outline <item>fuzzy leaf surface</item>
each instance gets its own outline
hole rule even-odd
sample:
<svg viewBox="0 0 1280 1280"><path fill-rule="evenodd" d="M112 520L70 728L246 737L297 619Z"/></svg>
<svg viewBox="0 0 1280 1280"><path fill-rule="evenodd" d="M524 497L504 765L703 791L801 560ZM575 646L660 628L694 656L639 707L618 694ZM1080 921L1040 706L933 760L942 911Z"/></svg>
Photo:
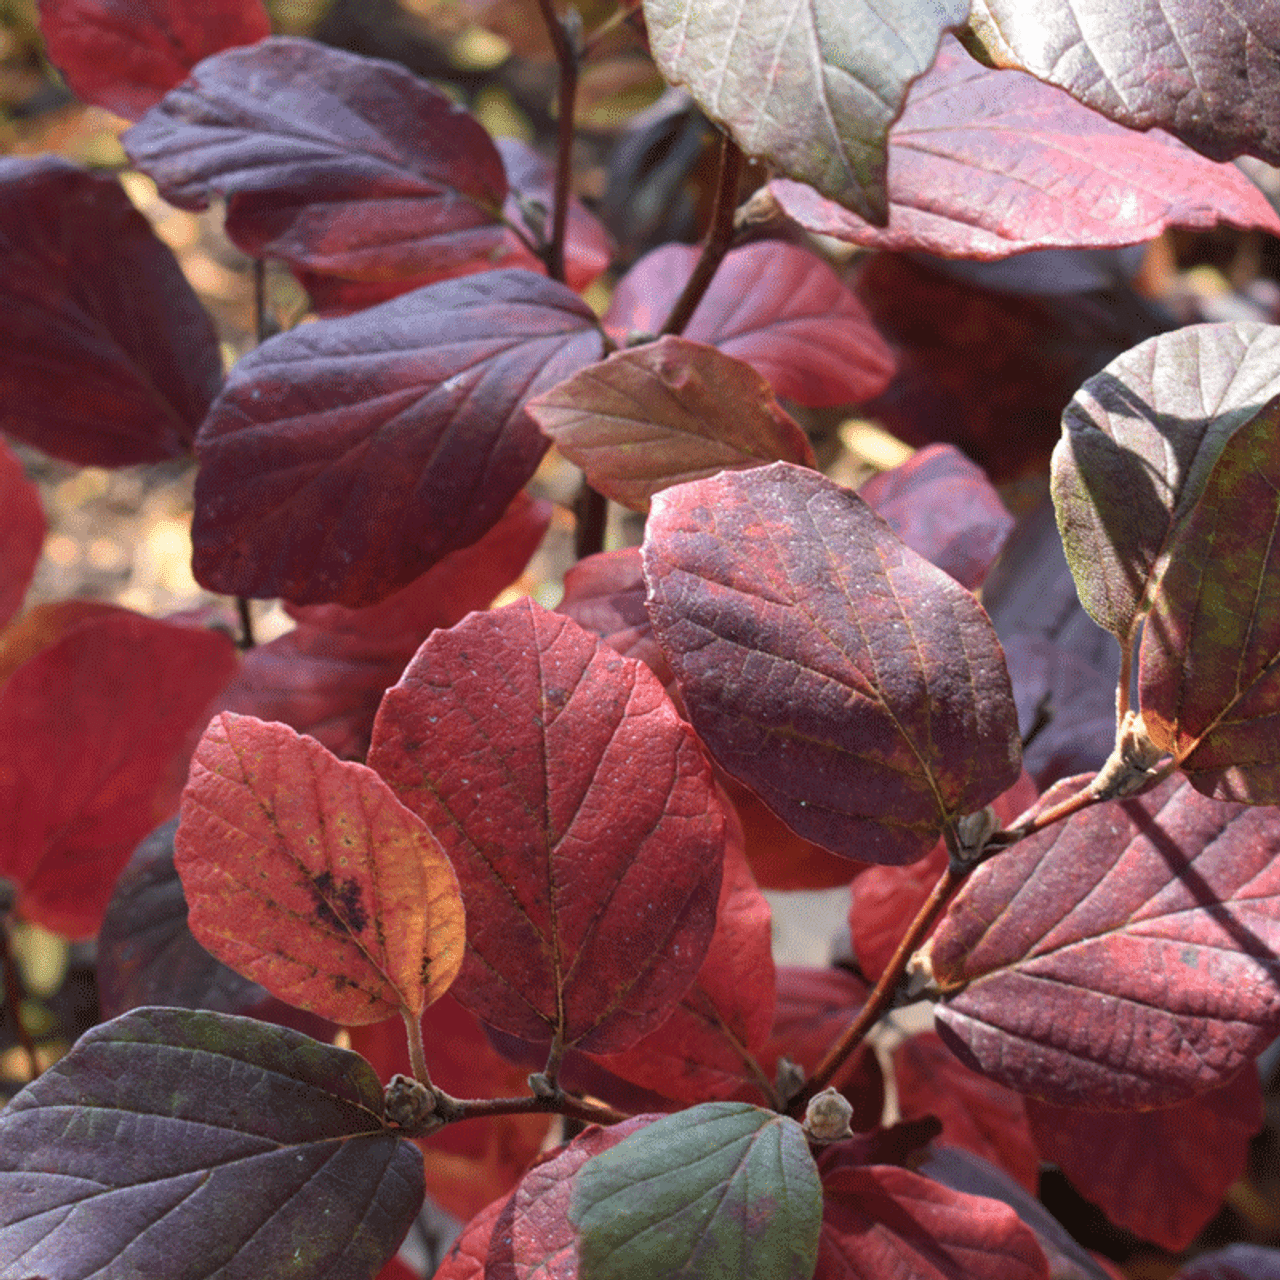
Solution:
<svg viewBox="0 0 1280 1280"><path fill-rule="evenodd" d="M583 370L530 402L528 412L567 458L582 469L595 490L633 510L646 511L652 494L673 484L778 460L814 467L814 453L804 432L777 402L767 382L747 364L706 346L668 335L651 344L627 349Z"/></svg>
<svg viewBox="0 0 1280 1280"><path fill-rule="evenodd" d="M909 84L931 66L943 31L966 20L968 0L889 0L882 2L823 0L787 9L737 0L645 0L644 12L651 51L666 80L687 87L704 113L724 126L747 155L763 160L882 226L889 214L885 189L886 134L901 110Z"/></svg>
<svg viewBox="0 0 1280 1280"><path fill-rule="evenodd" d="M206 57L233 46L252 44L270 35L270 20L260 0L208 0L196 10L174 0L39 0L40 27L50 58L79 98L131 120L137 120Z"/></svg>
<svg viewBox="0 0 1280 1280"><path fill-rule="evenodd" d="M926 949L943 1001L935 1009L939 1032L964 1062L1003 1084L1052 1104L1104 1111L1171 1106L1224 1084L1280 1032L1280 834L1265 810L1208 800L1176 775L1137 799L1094 807L1027 839L978 868L951 905ZM1081 782L1060 783L1062 796Z"/></svg>
<svg viewBox="0 0 1280 1280"><path fill-rule="evenodd" d="M0 438L0 544L6 549L0 567L0 630L6 625L22 605L43 548L46 526L39 490L26 476L21 462Z"/></svg>
<svg viewBox="0 0 1280 1280"><path fill-rule="evenodd" d="M1214 163L1160 131L1139 135L1080 105L1065 93L1020 72L986 68L968 55L957 41L947 39L932 69L913 86L902 114L889 136L888 225L826 199L811 187L783 178L774 180L768 189L785 213L809 230L875 248L932 253L944 257L996 259L1028 250L1056 247L1113 247L1147 241L1169 226L1209 228L1220 222L1277 231L1280 219L1255 186L1233 165Z"/></svg>
<svg viewBox="0 0 1280 1280"><path fill-rule="evenodd" d="M643 553L653 627L672 665L693 723L722 768L750 786L797 833L845 857L903 864L923 856L948 822L987 803L1018 778L1019 758L1015 711L999 646L985 614L969 592L906 547L860 498L811 470L779 463L667 489L655 498Z"/></svg>
<svg viewBox="0 0 1280 1280"><path fill-rule="evenodd" d="M817 1169L800 1125L787 1117L742 1103L712 1101L654 1121L585 1164L578 1173L568 1216L579 1231L580 1280L626 1280L630 1277L685 1272L691 1275L734 1275L746 1280L808 1280L813 1275L822 1211L822 1191Z"/></svg>
<svg viewBox="0 0 1280 1280"><path fill-rule="evenodd" d="M1139 656L1139 697L1146 730L1157 746L1170 752L1196 788L1216 798L1270 805L1280 803L1280 589L1280 551L1275 542L1280 517L1280 462L1276 445L1280 432L1280 395L1276 396L1224 444L1197 504L1174 529L1168 565L1143 633Z"/></svg>
<svg viewBox="0 0 1280 1280"><path fill-rule="evenodd" d="M724 844L724 820L708 764L655 677L639 662L621 656L569 620L524 600L433 633L383 703L374 730L369 762L437 835L453 862L468 906L467 953L452 994L493 1026L531 1041L554 1039L596 1053L621 1052L667 1017L699 970L712 935Z"/></svg>
<svg viewBox="0 0 1280 1280"><path fill-rule="evenodd" d="M811 407L823 407L865 400L885 388L893 369L893 354L874 328L863 305L828 264L809 251L781 241L770 240L741 246L727 254L682 333L683 338L709 345L754 367L770 384L777 395ZM670 243L648 253L625 274L614 291L604 327L621 346L634 334L654 335L659 331L696 266L698 249Z"/></svg>
<svg viewBox="0 0 1280 1280"><path fill-rule="evenodd" d="M489 268L505 237L498 217L507 189L502 160L485 129L444 94L396 64L353 54L296 37L273 37L249 48L236 48L208 59L121 139L132 162L155 180L164 197L181 208L205 209L215 197L227 200L227 234L245 252L256 257L274 257L308 270L356 280L376 281L431 271L434 280Z"/></svg>
<svg viewBox="0 0 1280 1280"><path fill-rule="evenodd" d="M448 553L475 542L501 518L549 445L523 409L525 400L599 358L603 343L590 309L564 286L530 271L493 271L435 284L357 314L305 325L265 342L238 363L198 436L194 570L202 584L225 593L356 607L375 603L403 587Z"/></svg>
<svg viewBox="0 0 1280 1280"><path fill-rule="evenodd" d="M0 343L7 355L0 369L0 430L65 461L83 465L116 466L163 461L189 454L194 434L222 380L222 367L215 329L174 257L112 176L90 173L59 157L0 158L0 249L6 266L0 288Z"/></svg>
<svg viewBox="0 0 1280 1280"><path fill-rule="evenodd" d="M437 840L373 770L354 762L339 761L317 743L284 726L223 712L212 722L195 753L175 843L175 861L187 895L191 931L212 954L286 1001L343 1024L381 1021L404 1010L416 1016L449 988L461 963L465 931L463 907L453 870Z"/></svg>
<svg viewBox="0 0 1280 1280"><path fill-rule="evenodd" d="M1091 1112L1056 1107L1031 1099L1026 1102L1027 1121L1042 1157L1058 1166L1083 1196L1103 1209L1109 1219L1172 1252L1184 1250L1220 1209L1229 1186L1245 1175L1251 1138L1264 1124L1258 1072L1249 1064L1231 1082L1174 1107L1123 1114Z"/></svg>
<svg viewBox="0 0 1280 1280"><path fill-rule="evenodd" d="M120 1275L162 1275L180 1280L238 1276L296 1276L300 1280L367 1280L395 1251L423 1201L422 1162L414 1146L382 1127L382 1084L359 1056L269 1024L207 1012L144 1008L98 1026L81 1038L69 1054L23 1090L0 1116L0 1262L7 1274L65 1280L101 1280Z"/></svg>
<svg viewBox="0 0 1280 1280"><path fill-rule="evenodd" d="M117 876L137 843L175 808L190 747L216 694L236 668L233 642L220 633L144 617L100 605L99 610L19 666L0 690L0 873L17 883L19 913L51 929L78 937L96 933ZM57 715L50 715L50 691L57 691Z"/></svg>
<svg viewBox="0 0 1280 1280"><path fill-rule="evenodd" d="M1162 128L1213 159L1228 160L1244 153L1280 164L1280 18L1268 0L1245 0L1226 7L1203 0L1140 0L1121 23L1105 0L1075 0L1067 8L1048 0L975 0L972 20L977 36L997 65L1020 67L1068 92L1080 102L1131 129Z"/></svg>
<svg viewBox="0 0 1280 1280"><path fill-rule="evenodd" d="M1190 326L1147 340L1123 354L1081 387L1063 415L1063 435L1052 460L1052 488L1061 536L1081 601L1092 617L1126 644L1149 605L1166 566L1178 526L1198 503L1209 475L1227 441L1280 392L1280 327L1247 322Z"/></svg>

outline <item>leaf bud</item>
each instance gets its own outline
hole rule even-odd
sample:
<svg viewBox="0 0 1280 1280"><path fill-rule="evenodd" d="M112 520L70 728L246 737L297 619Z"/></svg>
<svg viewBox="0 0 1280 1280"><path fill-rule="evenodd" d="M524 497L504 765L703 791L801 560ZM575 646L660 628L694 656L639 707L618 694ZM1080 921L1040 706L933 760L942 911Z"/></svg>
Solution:
<svg viewBox="0 0 1280 1280"><path fill-rule="evenodd" d="M853 1112L851 1103L833 1088L829 1086L814 1096L808 1104L803 1123L803 1129L811 1141L822 1143L834 1142L853 1136L849 1122Z"/></svg>

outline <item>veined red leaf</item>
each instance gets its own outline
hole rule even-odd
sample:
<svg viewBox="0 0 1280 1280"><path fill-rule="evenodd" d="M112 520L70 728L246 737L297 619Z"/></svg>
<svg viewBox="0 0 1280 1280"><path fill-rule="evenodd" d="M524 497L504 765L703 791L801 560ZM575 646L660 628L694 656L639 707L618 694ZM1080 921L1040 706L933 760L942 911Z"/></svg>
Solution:
<svg viewBox="0 0 1280 1280"><path fill-rule="evenodd" d="M20 461L0 437L0 545L5 548L3 563L0 563L0 630L5 626L21 606L40 556L47 528L38 489L26 476Z"/></svg>
<svg viewBox="0 0 1280 1280"><path fill-rule="evenodd" d="M1092 617L1126 645L1151 604L1181 524L1199 503L1207 480L1227 441L1280 393L1280 327L1249 322L1188 326L1149 340L1124 353L1081 387L1063 415L1063 436L1053 455L1052 488L1060 532L1081 601Z"/></svg>
<svg viewBox="0 0 1280 1280"><path fill-rule="evenodd" d="M743 1095L744 1088L770 1101L771 1080L754 1056L769 1038L774 1014L774 971L770 906L755 884L743 852L741 831L731 822L715 927L703 966L669 1018L623 1054L601 1057L601 1064L617 1075L687 1104Z"/></svg>
<svg viewBox="0 0 1280 1280"><path fill-rule="evenodd" d="M912 549L971 589L979 588L1013 528L1014 520L983 471L952 445L936 444L923 448L904 463L871 478L857 492Z"/></svg>
<svg viewBox="0 0 1280 1280"><path fill-rule="evenodd" d="M1104 0L1075 0L1068 11L1051 0L976 0L971 21L976 34L998 66L1017 66L1065 90L1092 109L1133 130L1166 129L1194 148L1221 161L1246 153L1280 164L1280 111L1274 106L1280 93L1280 28L1268 0L1244 0L1221 10L1210 23L1196 0L1141 0L1120 23Z"/></svg>
<svg viewBox="0 0 1280 1280"><path fill-rule="evenodd" d="M1198 502L1172 529L1167 564L1143 631L1139 654L1139 698L1145 730L1158 748L1169 751L1197 789L1216 798L1270 805L1280 803L1280 665L1280 550L1274 543L1280 513L1280 457L1280 393L1226 441L1206 480Z"/></svg>
<svg viewBox="0 0 1280 1280"><path fill-rule="evenodd" d="M369 762L439 836L454 863L468 908L467 954L453 994L492 1025L519 1037L606 1053L624 1050L667 1017L701 967L713 929L724 842L724 820L709 768L694 737L646 666L616 653L572 622L524 600L433 633L383 703L375 725Z"/></svg>
<svg viewBox="0 0 1280 1280"><path fill-rule="evenodd" d="M142 617L125 610L96 605L94 612L19 666L0 690L0 872L18 885L18 912L52 930L83 937L96 932L118 874L141 838L174 811L192 741L217 693L235 671L236 653L230 638L216 632ZM56 691L57 715L51 715L51 691Z"/></svg>
<svg viewBox="0 0 1280 1280"><path fill-rule="evenodd" d="M484 128L443 93L395 63L363 57L297 37L273 37L249 48L232 49L208 59L121 138L132 162L154 179L165 198L182 208L203 209L217 196L227 200L227 233L241 249L256 257L274 257L314 272L374 282L429 272L435 280L489 268L505 239L499 215L507 187L501 158Z"/></svg>
<svg viewBox="0 0 1280 1280"><path fill-rule="evenodd" d="M422 1159L412 1144L383 1127L383 1086L360 1056L270 1024L208 1012L145 1008L94 1028L0 1113L0 1265L13 1276L99 1277L118 1272L209 1280L223 1276L293 1276L300 1280L366 1280L393 1254L423 1202Z"/></svg>
<svg viewBox="0 0 1280 1280"><path fill-rule="evenodd" d="M728 130L745 152L816 188L881 225L887 217L885 186L886 134L902 107L909 84L932 64L942 32L965 21L968 0L890 0L883 2L823 0L798 10L694 0L645 0L644 12L651 51L666 80L687 86L702 110Z"/></svg>
<svg viewBox="0 0 1280 1280"><path fill-rule="evenodd" d="M189 74L190 70L205 57L234 46L252 44L270 35L270 20L260 0L204 0L197 11L178 0L39 0L40 26L51 60L80 99L135 121Z"/></svg>
<svg viewBox="0 0 1280 1280"><path fill-rule="evenodd" d="M338 760L317 743L284 726L222 712L207 729L194 757L175 843L175 861L187 895L191 931L212 954L288 1002L345 1024L380 1021L403 1011L416 1016L450 987L461 963L465 929L462 901L450 863L432 834L371 768Z"/></svg>
<svg viewBox="0 0 1280 1280"><path fill-rule="evenodd" d="M860 302L829 265L808 250L779 241L763 241L736 248L726 256L681 336L713 347L752 366L772 387L776 395L813 408L863 401L883 390L893 371L893 356ZM647 254L624 275L614 293L604 326L617 343L625 345L633 334L656 335L695 268L698 249L669 243Z"/></svg>
<svg viewBox="0 0 1280 1280"><path fill-rule="evenodd" d="M914 85L889 136L888 220L877 222L832 201L802 183L776 178L767 190L784 212L809 231L872 247L900 251L922 251L945 257L996 259L1027 250L1054 247L1111 247L1148 241L1170 226L1209 228L1221 222L1280 233L1280 218L1257 188L1234 165L1214 163L1160 131L1139 135L1083 106L1062 91L1018 71L989 69L971 58L955 39L945 38L933 68Z"/></svg>
<svg viewBox="0 0 1280 1280"><path fill-rule="evenodd" d="M822 1213L822 1186L802 1128L790 1118L742 1103L708 1102L653 1121L587 1162L576 1174L568 1216L577 1229L581 1280L624 1280L645 1274L732 1275L747 1280L808 1280L812 1276Z"/></svg>
<svg viewBox="0 0 1280 1280"><path fill-rule="evenodd" d="M1125 1110L1173 1105L1226 1083L1280 1031L1280 835L1270 811L1208 800L1179 776L1134 799L1091 808L1018 844L978 868L952 903L925 951L943 1000L936 1010L939 1032L962 1060L990 1077L1043 1101L1086 1109ZM1083 781L1060 783L1062 796Z"/></svg>
<svg viewBox="0 0 1280 1280"><path fill-rule="evenodd" d="M917 1280L1049 1280L1048 1264L1032 1232L1006 1203L954 1191L904 1168L871 1165L858 1168L840 1167L823 1177L824 1205L817 1274L824 1280L859 1280L867 1276L902 1274Z"/></svg>
<svg viewBox="0 0 1280 1280"><path fill-rule="evenodd" d="M948 822L987 803L1018 778L1016 716L1000 650L987 617L967 590L906 547L860 498L813 471L777 463L670 488L655 498L643 550L651 620L673 669L694 726L723 769L746 783L800 835L846 857L900 865L923 856Z"/></svg>
<svg viewBox="0 0 1280 1280"><path fill-rule="evenodd" d="M53 156L0 158L0 246L6 267L0 287L0 342L8 354L0 370L0 421L6 434L72 463L109 466L162 461L189 454L192 437L222 379L222 363L213 326L169 248L159 239L113 176L89 172Z"/></svg>
<svg viewBox="0 0 1280 1280"><path fill-rule="evenodd" d="M522 407L526 399L600 357L603 342L590 309L563 285L526 271L495 271L432 285L356 315L304 325L264 343L240 361L198 435L194 571L204 586L230 594L286 598L297 603L372 604L398 590L450 552L475 542L496 523L533 472L548 445Z"/></svg>
<svg viewBox="0 0 1280 1280"><path fill-rule="evenodd" d="M1101 1208L1111 1221L1173 1252L1185 1249L1220 1209L1228 1187L1245 1174L1251 1137L1263 1126L1263 1109L1257 1070L1248 1064L1228 1083L1174 1107L1130 1113L1083 1112L1028 1099L1025 1114L1042 1157L1058 1165L1080 1193Z"/></svg>
<svg viewBox="0 0 1280 1280"><path fill-rule="evenodd" d="M338 605L285 606L297 624L294 630L246 652L239 675L224 692L219 709L280 721L316 739L340 758L364 760L374 719L384 691L396 682L426 636L437 627L453 625L473 609L487 607L499 593L517 579L545 534L550 518L550 503L535 501L521 491L503 517L474 544L451 553L409 585L375 605L354 609Z"/></svg>
<svg viewBox="0 0 1280 1280"><path fill-rule="evenodd" d="M582 370L529 402L528 412L562 453L583 470L593 487L618 503L643 513L655 492L681 482L778 460L814 467L814 454L804 431L778 404L766 381L748 365L707 346L667 335L656 342L622 351Z"/></svg>

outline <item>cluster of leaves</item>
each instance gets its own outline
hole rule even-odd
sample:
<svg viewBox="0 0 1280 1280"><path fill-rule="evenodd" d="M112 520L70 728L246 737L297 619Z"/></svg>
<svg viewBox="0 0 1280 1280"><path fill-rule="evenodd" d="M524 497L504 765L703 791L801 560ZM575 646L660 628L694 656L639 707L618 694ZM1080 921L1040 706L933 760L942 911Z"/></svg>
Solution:
<svg viewBox="0 0 1280 1280"><path fill-rule="evenodd" d="M596 37L539 3L561 75L557 161L489 133L452 98L397 66L270 32L258 0L182 4L43 0L49 54L79 96L135 120L122 139L131 162L180 208L222 203L232 241L295 272L319 318L265 340L224 375L212 326L173 258L112 178L51 157L0 161L0 240L4 247L0 421L13 437L74 463L116 467L195 454L194 572L215 592L285 600L293 630L241 653L215 618L161 619L74 600L19 612L44 531L39 502L11 452L0 453L0 866L26 919L97 943L105 1020L0 1113L0 1275L65 1280L126 1275L404 1277L397 1251L427 1195L468 1221L438 1278L712 1275L1022 1280L1108 1275L1032 1199L1041 1159L1055 1162L1116 1221L1172 1250L1184 1248L1219 1205L1261 1117L1255 1060L1280 1028L1280 593L1280 328L1261 321L1095 332L1085 369L1039 340L1014 352L1046 398L1075 388L1051 466L1057 521L1083 609L1119 642L1113 725L1106 661L1006 603L1004 641L978 598L1012 525L983 470L943 444L852 493L822 474L792 406L871 405L905 435L990 448L986 370L939 363L949 295L1001 314L1000 295L897 255L990 261L1033 249L1128 246L1173 225L1280 228L1272 208L1228 157L1280 161L1280 34L1265 2L1143 1L1119 29L1105 0L930 0L777 6L657 0L621 12L663 73L724 129L711 223L701 247L661 245L622 274L600 319L581 294L611 263L610 235L569 193L575 81ZM524 488L552 443L585 474L584 530L610 500L646 516L643 547L605 552L586 535L555 613L528 600L487 608L523 571L551 516ZM762 884L852 884L848 969L775 970ZM866 1037L895 1003L928 995L938 1026L892 1054L899 1122L884 1125L885 1069ZM1095 290L1117 258L1023 258L1022 296ZM1280 1275L1280 1251L1244 1248L1188 1262L1180 1279ZM800 234L808 231L873 249L857 295ZM738 207L747 155L776 173ZM1025 462L1041 447L1032 430L1000 451ZM1029 711L1057 712L1023 756Z"/></svg>

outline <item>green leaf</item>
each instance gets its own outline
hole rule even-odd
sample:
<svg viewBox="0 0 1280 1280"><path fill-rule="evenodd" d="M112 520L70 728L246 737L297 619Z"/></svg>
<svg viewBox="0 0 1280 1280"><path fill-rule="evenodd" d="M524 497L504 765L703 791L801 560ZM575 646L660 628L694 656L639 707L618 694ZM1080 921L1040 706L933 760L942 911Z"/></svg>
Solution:
<svg viewBox="0 0 1280 1280"><path fill-rule="evenodd" d="M568 1216L580 1231L580 1280L633 1280L638 1276L682 1276L724 1280L809 1280L815 1270L823 1199L818 1172L800 1125L789 1118L743 1103L708 1103L657 1120L591 1160L579 1172Z"/></svg>

